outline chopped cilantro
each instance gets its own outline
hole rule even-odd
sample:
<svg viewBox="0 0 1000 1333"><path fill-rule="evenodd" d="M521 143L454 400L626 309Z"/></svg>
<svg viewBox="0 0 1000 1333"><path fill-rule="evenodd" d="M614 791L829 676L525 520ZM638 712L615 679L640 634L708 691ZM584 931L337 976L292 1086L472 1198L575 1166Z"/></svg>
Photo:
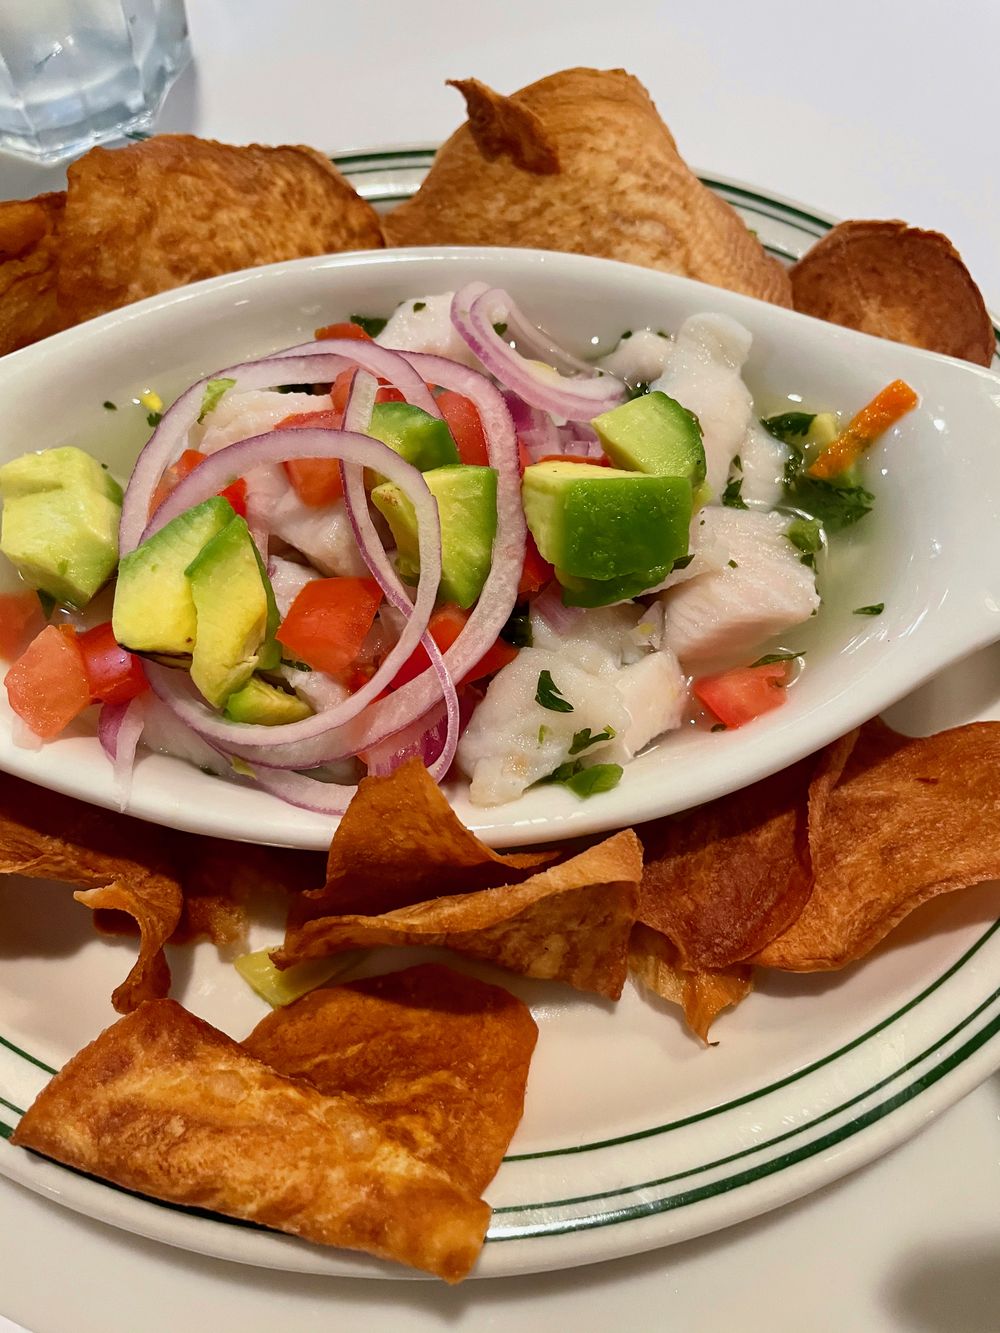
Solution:
<svg viewBox="0 0 1000 1333"><path fill-rule="evenodd" d="M574 707L563 695L552 679L551 673L547 670L542 670L539 675L535 698L536 703L551 711L566 713L574 711Z"/></svg>
<svg viewBox="0 0 1000 1333"><path fill-rule="evenodd" d="M880 615L884 612L885 602L866 606L855 609L853 613L857 615L876 616Z"/></svg>
<svg viewBox="0 0 1000 1333"><path fill-rule="evenodd" d="M500 632L500 638L514 647L531 647L533 643L533 638L529 613L525 610L520 610L515 609Z"/></svg>
<svg viewBox="0 0 1000 1333"><path fill-rule="evenodd" d="M673 561L672 570L674 571L681 570L689 566L694 558L694 553L690 553Z"/></svg>
<svg viewBox="0 0 1000 1333"><path fill-rule="evenodd" d="M162 419L162 413L153 411L148 413L147 414L147 424L152 428L156 428Z"/></svg>
<svg viewBox="0 0 1000 1333"><path fill-rule="evenodd" d="M722 506L745 510L749 507L742 498L741 493L743 478L740 476L731 478L724 489L721 499Z"/></svg>
<svg viewBox="0 0 1000 1333"><path fill-rule="evenodd" d="M105 400L103 404L104 409L110 411L117 411L117 405L110 400Z"/></svg>
<svg viewBox="0 0 1000 1333"><path fill-rule="evenodd" d="M790 486L786 477L786 488L789 500L795 507L819 520L828 532L835 532L852 525L860 520L872 509L875 497L861 486L839 486L825 480L798 475Z"/></svg>
<svg viewBox="0 0 1000 1333"><path fill-rule="evenodd" d="M220 377L209 380L205 387L200 412L197 419L200 423L207 414L214 410L226 392L236 384L235 379L227 377Z"/></svg>
<svg viewBox="0 0 1000 1333"><path fill-rule="evenodd" d="M632 337L632 330L626 330L621 333L619 341L621 342Z"/></svg>
<svg viewBox="0 0 1000 1333"><path fill-rule="evenodd" d="M616 733L615 729L608 724L600 733L592 733L591 728L585 728L575 733L569 751L569 755L576 755L595 744L615 737Z"/></svg>
<svg viewBox="0 0 1000 1333"><path fill-rule="evenodd" d="M580 760L562 764L551 774L539 781L545 784L557 784L564 785L582 799L598 793L609 791L618 785L623 773L622 766L615 764L600 764L584 767Z"/></svg>
<svg viewBox="0 0 1000 1333"><path fill-rule="evenodd" d="M45 619L49 620L57 605L56 599L46 591L39 589L36 592Z"/></svg>
<svg viewBox="0 0 1000 1333"><path fill-rule="evenodd" d="M281 665L298 671L309 672L313 670L307 663L292 659L287 659L281 658Z"/></svg>
<svg viewBox="0 0 1000 1333"><path fill-rule="evenodd" d="M751 668L789 661L793 661L805 656L805 652L778 651L774 653L766 654L751 664Z"/></svg>
<svg viewBox="0 0 1000 1333"><path fill-rule="evenodd" d="M799 551L811 554L818 552L822 546L822 526L817 518L807 519L797 518L789 526L786 533L787 538Z"/></svg>
<svg viewBox="0 0 1000 1333"><path fill-rule="evenodd" d="M761 420L761 424L771 435L784 443L788 444L807 435L815 418L815 414L798 411L792 411Z"/></svg>
<svg viewBox="0 0 1000 1333"><path fill-rule="evenodd" d="M500 322L493 324L494 331L501 339L505 336L508 327L507 323Z"/></svg>
<svg viewBox="0 0 1000 1333"><path fill-rule="evenodd" d="M386 318L367 316L359 314L350 314L349 320L363 329L370 337L375 338L382 332L388 322Z"/></svg>
<svg viewBox="0 0 1000 1333"><path fill-rule="evenodd" d="M426 308L426 301L415 301L413 306L413 310L416 314L422 311Z"/></svg>
<svg viewBox="0 0 1000 1333"><path fill-rule="evenodd" d="M739 567L737 562L733 559L730 559L727 563L729 568L736 569Z"/></svg>

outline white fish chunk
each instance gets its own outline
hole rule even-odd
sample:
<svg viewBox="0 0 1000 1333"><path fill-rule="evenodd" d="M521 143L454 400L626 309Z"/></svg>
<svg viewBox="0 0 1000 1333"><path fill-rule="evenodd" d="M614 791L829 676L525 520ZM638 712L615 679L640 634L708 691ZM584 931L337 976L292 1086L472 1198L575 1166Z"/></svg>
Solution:
<svg viewBox="0 0 1000 1333"><path fill-rule="evenodd" d="M305 505L290 485L286 485L284 494L271 506L268 521L272 533L300 552L321 573L330 576L366 576L369 572L355 541L343 500L319 508Z"/></svg>
<svg viewBox="0 0 1000 1333"><path fill-rule="evenodd" d="M601 761L626 764L653 739L681 725L688 698L687 680L674 654L667 649L649 653L616 674L615 687L630 717L629 725L601 752Z"/></svg>
<svg viewBox="0 0 1000 1333"><path fill-rule="evenodd" d="M319 713L337 705L347 698L350 692L345 686L326 673L319 671L308 671L282 664L281 673L297 695Z"/></svg>
<svg viewBox="0 0 1000 1333"><path fill-rule="evenodd" d="M595 735L610 726L616 734L626 733L631 719L616 689L607 679L590 674L557 653L539 648L524 648L516 659L495 676L458 744L458 764L471 781L470 798L475 805L503 804L521 795L525 789L567 761L575 732L589 727ZM573 705L573 712L555 712L540 705L534 700L542 670L548 670L562 695ZM611 742L601 742L585 751L588 759Z"/></svg>
<svg viewBox="0 0 1000 1333"><path fill-rule="evenodd" d="M771 509L783 499L783 480L785 467L791 456L791 448L771 435L755 418L750 421L746 436L739 450L743 481L740 494L747 506Z"/></svg>
<svg viewBox="0 0 1000 1333"><path fill-rule="evenodd" d="M380 345L391 349L436 354L473 368L479 369L479 361L452 324L450 313L453 291L402 302L375 340Z"/></svg>
<svg viewBox="0 0 1000 1333"><path fill-rule="evenodd" d="M663 372L673 345L672 339L647 329L638 329L627 338L623 338L614 350L595 362L597 366L632 384L650 383L658 378Z"/></svg>
<svg viewBox="0 0 1000 1333"><path fill-rule="evenodd" d="M798 552L785 537L789 519L781 514L718 508L704 509L698 522L707 530L704 572L660 595L664 610L664 640L686 668L737 664L754 646L807 619L820 604L813 570L801 563ZM724 552L725 564L718 566Z"/></svg>
<svg viewBox="0 0 1000 1333"><path fill-rule="evenodd" d="M722 315L698 315L687 318L678 332L663 373L650 387L668 394L697 416L702 428L707 465L707 482L715 496L720 496L725 486L732 458L738 453L746 435L752 412L752 396L741 378L741 371L749 353L752 339L750 333L734 320Z"/></svg>
<svg viewBox="0 0 1000 1333"><path fill-rule="evenodd" d="M280 557L272 557L268 566L268 573L278 610L282 620L286 617L292 604L300 591L309 583L320 577L317 571L309 566Z"/></svg>
<svg viewBox="0 0 1000 1333"><path fill-rule="evenodd" d="M234 394L230 392L223 395L218 404L206 417L203 422L192 427L188 437L190 446L210 455L231 444L272 430L281 420L292 414L331 409L330 394L284 393L268 390L255 390Z"/></svg>
<svg viewBox="0 0 1000 1333"><path fill-rule="evenodd" d="M635 660L636 652L637 607L630 604L582 610L567 631L557 634L537 612L531 615L532 642L534 647L552 652L595 675L614 675L626 659Z"/></svg>

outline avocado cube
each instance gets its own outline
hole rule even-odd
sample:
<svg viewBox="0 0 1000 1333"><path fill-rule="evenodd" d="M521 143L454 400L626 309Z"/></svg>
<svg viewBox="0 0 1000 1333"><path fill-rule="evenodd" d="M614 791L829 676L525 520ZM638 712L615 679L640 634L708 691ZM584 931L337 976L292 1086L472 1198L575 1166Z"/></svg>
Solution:
<svg viewBox="0 0 1000 1333"><path fill-rule="evenodd" d="M30 585L51 595L57 601L83 608L113 574L117 563L120 506L105 494L82 488L78 490L53 490L19 494L5 500L0 531L0 548Z"/></svg>
<svg viewBox="0 0 1000 1333"><path fill-rule="evenodd" d="M232 507L225 499L215 496L180 514L120 562L112 616L113 631L118 643L134 652L186 658L192 653L196 636L196 612L190 584L185 571L205 545L235 517Z"/></svg>
<svg viewBox="0 0 1000 1333"><path fill-rule="evenodd" d="M692 487L686 477L654 476L574 462L550 461L528 466L522 480L522 500L528 526L543 557L562 573L578 579L615 580L668 566L687 552L692 506Z"/></svg>
<svg viewBox="0 0 1000 1333"><path fill-rule="evenodd" d="M97 493L120 505L123 497L122 488L104 467L83 450L73 446L65 446L34 453L27 453L0 467L0 490L5 500L33 493L61 490Z"/></svg>
<svg viewBox="0 0 1000 1333"><path fill-rule="evenodd" d="M423 472L439 467L460 463L460 458L454 440L446 423L441 419L433 417L423 409L404 402L376 403L373 410L368 434L386 444L407 461Z"/></svg>
<svg viewBox="0 0 1000 1333"><path fill-rule="evenodd" d="M662 582L670 570L671 565L665 565L629 575L619 579L601 580L577 578L561 570L556 569L556 577L562 588L562 601L564 605L589 608L602 607L633 599Z"/></svg>
<svg viewBox="0 0 1000 1333"><path fill-rule="evenodd" d="M263 680L257 675L251 677L243 687L227 698L224 711L226 717L236 722L260 725L281 725L303 720L312 715L312 709L301 699Z"/></svg>
<svg viewBox="0 0 1000 1333"><path fill-rule="evenodd" d="M186 570L196 614L196 631L191 661L191 678L208 703L220 707L249 681L259 661L259 653L267 638L269 608L265 576L245 519L236 516L204 545Z"/></svg>
<svg viewBox="0 0 1000 1333"><path fill-rule="evenodd" d="M466 608L476 602L490 569L497 522L497 473L490 467L459 464L428 470L423 477L437 502L441 528L442 564L439 598ZM372 490L372 502L388 522L397 546L397 568L402 578L413 582L419 575L419 556L415 510L405 494L395 483L386 482Z"/></svg>
<svg viewBox="0 0 1000 1333"><path fill-rule="evenodd" d="M605 453L617 467L648 474L685 477L695 489L706 479L706 460L700 424L696 416L663 392L654 391L623 404L593 419L591 425L598 435Z"/></svg>

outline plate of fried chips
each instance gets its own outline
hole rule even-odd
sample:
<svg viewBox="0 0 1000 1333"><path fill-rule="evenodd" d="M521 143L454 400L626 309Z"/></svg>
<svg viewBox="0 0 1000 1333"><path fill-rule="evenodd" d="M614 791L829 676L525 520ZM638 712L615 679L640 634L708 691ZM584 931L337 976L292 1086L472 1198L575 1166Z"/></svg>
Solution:
<svg viewBox="0 0 1000 1333"><path fill-rule="evenodd" d="M231 844L149 826L0 775L0 1171L84 1214L192 1251L283 1270L389 1278L427 1272L448 1282L574 1266L654 1248L724 1227L808 1193L896 1145L1000 1065L1000 705L997 649L988 649L896 708L890 725L876 720L783 772L704 807L584 844L500 855L465 830L418 764L364 783L335 835L328 855ZM593 71L569 71L506 99L467 80L470 120L441 151L410 147L347 155L336 164L392 243L484 243L554 245L670 268L643 222L666 206L649 172L675 201L703 200L644 93ZM963 265L946 239L896 223L840 224L735 181L702 181L763 247L734 272L706 245L694 275L878 333L988 364L995 335ZM24 244L8 291L41 282L56 328L85 317L51 256L70 194L17 221ZM593 134L615 140L595 168L617 214L638 219L629 234L582 211L600 195L573 155L582 98ZM256 975L303 997L271 1009L232 965L251 954ZM134 299L108 270L102 309ZM255 158L237 195L271 188ZM713 203L703 217L731 226Z"/></svg>

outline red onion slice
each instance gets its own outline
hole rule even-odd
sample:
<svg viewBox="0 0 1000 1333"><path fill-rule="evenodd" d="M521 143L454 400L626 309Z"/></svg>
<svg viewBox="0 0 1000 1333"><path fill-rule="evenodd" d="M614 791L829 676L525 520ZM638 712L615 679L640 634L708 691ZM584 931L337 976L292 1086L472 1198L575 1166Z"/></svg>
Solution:
<svg viewBox="0 0 1000 1333"><path fill-rule="evenodd" d="M532 406L566 419L587 420L621 403L627 394L626 386L609 374L597 374L590 378L569 379L550 368L532 364L519 355L493 328L496 323L507 322L514 307L509 295L501 289L488 287L482 283L470 283L455 293L451 309L452 323L485 368L503 384Z"/></svg>
<svg viewBox="0 0 1000 1333"><path fill-rule="evenodd" d="M559 585L553 581L531 603L532 613L540 616L554 633L561 635L570 632L576 622L583 613L582 608L565 606L562 601Z"/></svg>
<svg viewBox="0 0 1000 1333"><path fill-rule="evenodd" d="M98 738L105 753L112 762L115 785L119 795L119 808L124 810L131 792L135 755L144 727L146 715L146 698L141 695L125 703L103 703L98 720Z"/></svg>
<svg viewBox="0 0 1000 1333"><path fill-rule="evenodd" d="M124 497L119 532L120 555L128 555L144 539L153 492L164 471L187 447L188 434L201 412L205 389L210 379L230 378L235 381L229 393L284 386L296 383L332 380L344 369L356 365L391 382L412 403L437 417L441 415L426 385L400 355L376 344L347 339L332 339L315 345L318 350L307 356L284 353L222 369L194 384L169 408L135 463Z"/></svg>

